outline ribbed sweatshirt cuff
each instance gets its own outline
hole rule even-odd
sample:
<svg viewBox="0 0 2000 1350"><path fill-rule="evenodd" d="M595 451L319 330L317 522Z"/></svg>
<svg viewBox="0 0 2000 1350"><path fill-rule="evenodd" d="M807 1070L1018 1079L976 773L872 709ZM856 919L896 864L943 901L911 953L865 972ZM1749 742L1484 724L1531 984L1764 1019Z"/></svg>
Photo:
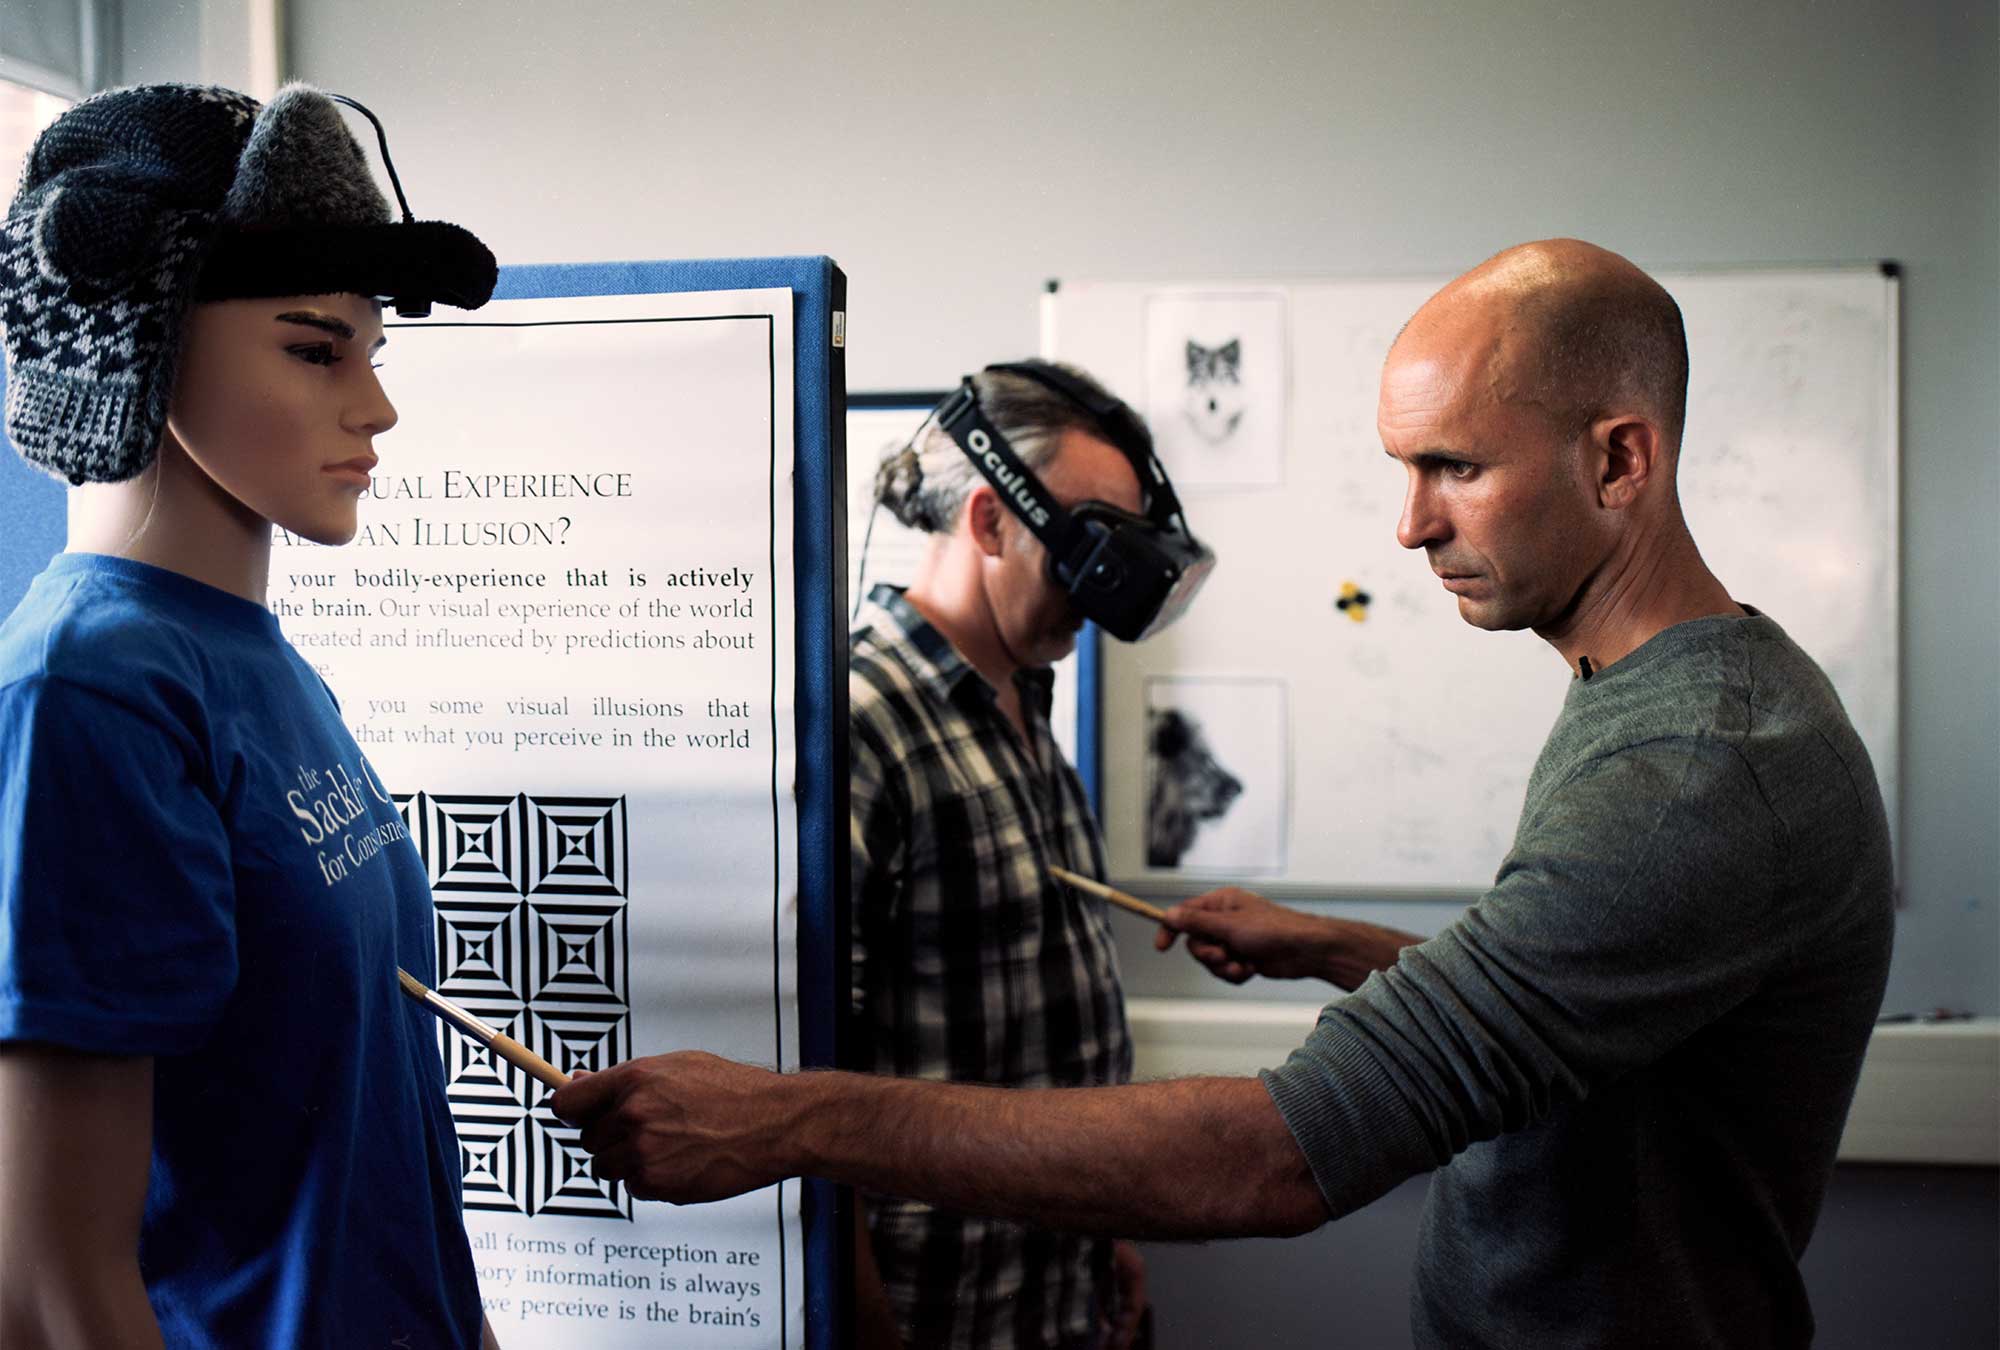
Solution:
<svg viewBox="0 0 2000 1350"><path fill-rule="evenodd" d="M1361 1024L1334 1007L1327 1010L1309 1038L1280 1067L1262 1071L1260 1078L1305 1156L1332 1216L1337 1218L1371 1202L1408 1177L1435 1167L1441 1161L1406 1097L1382 1063Z"/></svg>

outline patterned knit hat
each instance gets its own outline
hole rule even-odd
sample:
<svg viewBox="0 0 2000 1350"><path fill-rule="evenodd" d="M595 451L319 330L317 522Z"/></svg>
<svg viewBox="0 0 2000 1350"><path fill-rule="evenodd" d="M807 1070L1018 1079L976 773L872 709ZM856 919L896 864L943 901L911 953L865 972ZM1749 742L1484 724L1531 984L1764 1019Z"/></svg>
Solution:
<svg viewBox="0 0 2000 1350"><path fill-rule="evenodd" d="M166 422L186 312L195 301L344 292L395 297L399 310L424 309L431 300L471 309L488 300L497 275L491 252L460 226L392 218L342 114L327 94L294 83L264 105L231 90L184 85L155 85L111 91L83 101L59 117L36 142L0 236L0 314L7 359L6 431L26 459L76 483L129 480L152 462Z"/></svg>

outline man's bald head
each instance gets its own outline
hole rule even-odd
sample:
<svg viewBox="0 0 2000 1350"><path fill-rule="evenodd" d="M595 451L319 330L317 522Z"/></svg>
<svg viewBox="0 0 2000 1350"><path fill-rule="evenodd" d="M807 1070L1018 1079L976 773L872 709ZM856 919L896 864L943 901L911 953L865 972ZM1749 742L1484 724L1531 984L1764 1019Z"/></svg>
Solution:
<svg viewBox="0 0 2000 1350"><path fill-rule="evenodd" d="M1447 285L1416 313L1396 343L1445 343L1481 368L1466 370L1466 378L1484 380L1498 400L1540 407L1568 438L1603 416L1623 410L1647 414L1669 447L1678 447L1684 421L1689 360L1679 306L1659 284L1623 257L1579 240L1556 239L1521 245L1504 251Z"/></svg>
<svg viewBox="0 0 2000 1350"><path fill-rule="evenodd" d="M1555 240L1510 249L1454 281L1425 303L1395 342L1384 365L1377 422L1386 452L1406 466L1409 487L1396 535L1405 548L1421 548L1468 621L1479 627L1564 632L1593 586L1641 556L1662 557L1687 536L1672 478L1686 395L1686 347L1677 305L1656 283L1623 258L1575 240Z"/></svg>

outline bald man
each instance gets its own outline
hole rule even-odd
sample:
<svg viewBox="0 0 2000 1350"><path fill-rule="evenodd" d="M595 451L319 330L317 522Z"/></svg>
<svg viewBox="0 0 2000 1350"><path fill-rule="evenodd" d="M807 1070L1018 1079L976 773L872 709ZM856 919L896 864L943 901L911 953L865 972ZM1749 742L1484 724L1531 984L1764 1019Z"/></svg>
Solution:
<svg viewBox="0 0 2000 1350"><path fill-rule="evenodd" d="M1412 318L1385 362L1377 421L1386 450L1409 476L1398 539L1424 554L1465 620L1483 629L1534 629L1572 669L1570 692L1531 779L1515 844L1490 891L1434 939L1296 913L1236 889L1213 893L1170 912L1196 956L1223 978L1315 976L1357 992L1328 1005L1308 1042L1261 1079L1209 1079L1057 1092L1015 1092L823 1074L777 1076L696 1053L636 1061L565 1087L554 1100L608 1175L675 1202L715 1199L801 1173L1050 1226L1165 1239L1301 1233L1368 1203L1408 1176L1435 1169L1417 1257L1412 1330L1419 1346L1807 1346L1814 1326L1796 1263L1814 1223L1886 976L1892 924L1887 826L1869 759L1823 675L1770 618L1737 602L1700 560L1674 491L1688 364L1677 306L1625 259L1572 240L1511 249L1445 287Z"/></svg>

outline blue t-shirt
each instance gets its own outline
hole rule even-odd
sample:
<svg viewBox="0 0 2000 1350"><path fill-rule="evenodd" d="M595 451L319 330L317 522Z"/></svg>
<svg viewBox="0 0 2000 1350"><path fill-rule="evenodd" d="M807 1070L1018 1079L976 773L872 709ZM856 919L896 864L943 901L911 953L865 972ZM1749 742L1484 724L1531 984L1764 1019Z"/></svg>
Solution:
<svg viewBox="0 0 2000 1350"><path fill-rule="evenodd" d="M0 1038L155 1059L153 1156L138 1257L167 1344L178 1347L476 1347L482 1312L460 1210L459 1155L431 1018L400 994L395 968L435 977L433 914L424 868L396 807L344 726L332 697L262 607L172 572L105 556L66 554L54 559L0 629Z"/></svg>

